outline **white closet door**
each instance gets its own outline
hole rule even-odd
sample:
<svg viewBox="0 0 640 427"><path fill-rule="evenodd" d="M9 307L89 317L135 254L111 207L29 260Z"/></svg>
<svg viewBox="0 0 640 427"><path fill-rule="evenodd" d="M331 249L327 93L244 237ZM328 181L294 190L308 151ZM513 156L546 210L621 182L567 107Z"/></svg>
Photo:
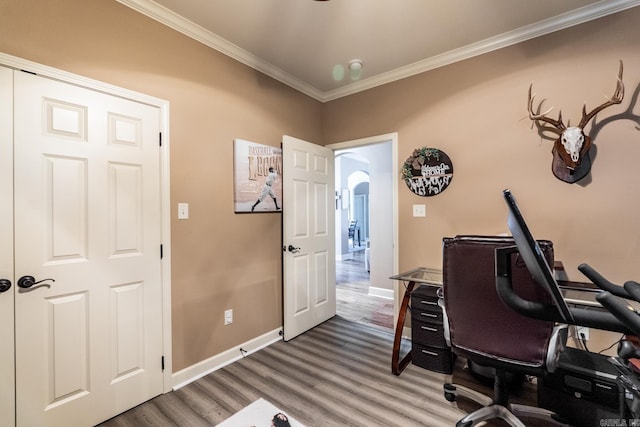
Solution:
<svg viewBox="0 0 640 427"><path fill-rule="evenodd" d="M32 276L37 283L27 288L15 288L16 372L17 426L82 426L93 425L162 393L162 294L160 248L161 243L159 117L159 108L17 71L14 75L15 237L15 277Z"/></svg>
<svg viewBox="0 0 640 427"><path fill-rule="evenodd" d="M15 402L14 397L15 387L14 364L14 294L15 286L13 274L13 156L12 152L13 124L13 94L13 71L7 68L0 66L0 279L11 281L11 287L0 294L0 415L1 419L0 424L11 426L15 425Z"/></svg>

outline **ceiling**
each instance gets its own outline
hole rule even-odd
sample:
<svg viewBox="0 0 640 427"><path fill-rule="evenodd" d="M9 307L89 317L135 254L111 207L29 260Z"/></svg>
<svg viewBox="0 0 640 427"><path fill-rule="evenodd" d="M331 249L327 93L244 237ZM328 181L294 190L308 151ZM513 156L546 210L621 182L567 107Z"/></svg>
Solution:
<svg viewBox="0 0 640 427"><path fill-rule="evenodd" d="M327 1L293 0L116 0L252 67L320 101L325 102L536 37L639 5L640 0L334 0ZM349 62L355 59L362 60L362 71L352 75L348 68Z"/></svg>

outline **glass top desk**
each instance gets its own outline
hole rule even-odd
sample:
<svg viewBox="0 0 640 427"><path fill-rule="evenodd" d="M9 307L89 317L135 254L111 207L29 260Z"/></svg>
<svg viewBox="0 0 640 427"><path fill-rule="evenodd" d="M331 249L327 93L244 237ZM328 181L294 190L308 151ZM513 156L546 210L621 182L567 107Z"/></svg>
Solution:
<svg viewBox="0 0 640 427"><path fill-rule="evenodd" d="M402 334L406 316L409 305L411 294L416 285L422 285L438 287L442 286L442 270L419 267L409 271L395 275L390 277L390 279L403 281L405 288L405 292L401 303L395 332L392 356L392 374L399 375L403 371L411 360L411 350L404 357L400 358L400 349L402 341Z"/></svg>

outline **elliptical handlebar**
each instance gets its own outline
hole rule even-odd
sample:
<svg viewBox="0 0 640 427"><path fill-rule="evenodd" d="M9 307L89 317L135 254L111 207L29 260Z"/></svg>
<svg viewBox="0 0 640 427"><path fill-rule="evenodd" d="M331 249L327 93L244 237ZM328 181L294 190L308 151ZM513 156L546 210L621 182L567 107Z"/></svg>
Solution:
<svg viewBox="0 0 640 427"><path fill-rule="evenodd" d="M556 305L531 301L523 298L514 290L511 278L511 253L518 251L516 247L497 248L495 252L496 270L496 290L500 299L509 307L515 311L525 316L543 320L575 325L628 334L634 331L624 322L607 310L595 310L577 307L569 307L572 320L568 321L559 311Z"/></svg>
<svg viewBox="0 0 640 427"><path fill-rule="evenodd" d="M596 300L631 330L636 334L640 336L640 313L620 297L613 295L607 291L603 291L596 296Z"/></svg>
<svg viewBox="0 0 640 427"><path fill-rule="evenodd" d="M621 286L615 284L605 278L598 272L586 263L578 265L578 269L598 287L603 291L596 296L596 300L618 319L630 328L635 334L640 336L640 313L625 300L640 302L640 283L631 280L626 282Z"/></svg>
<svg viewBox="0 0 640 427"><path fill-rule="evenodd" d="M636 299L623 287L613 283L608 280L598 272L586 263L582 263L577 267L579 271L583 273L587 278L599 288L621 298L630 299ZM639 292L640 290L640 284L639 286Z"/></svg>
<svg viewBox="0 0 640 427"><path fill-rule="evenodd" d="M640 283L633 281L628 281L623 284L624 288L633 300L640 302Z"/></svg>
<svg viewBox="0 0 640 427"><path fill-rule="evenodd" d="M583 271L585 263L578 268L599 287L604 289L613 285L615 290L624 289L624 292L611 293L606 289L596 295L596 300L635 335L640 337L640 314L627 300L640 302L640 284L634 281L626 281L622 288L606 280L600 280L601 276L597 273L593 275L594 270L587 266L589 275ZM640 380L637 369L633 367L631 360L640 357L640 349L632 342L628 340L620 340L618 347L618 357L607 358L619 372L617 379L618 383L624 388L627 396L633 396L627 400L627 405L632 414L636 417L640 414Z"/></svg>

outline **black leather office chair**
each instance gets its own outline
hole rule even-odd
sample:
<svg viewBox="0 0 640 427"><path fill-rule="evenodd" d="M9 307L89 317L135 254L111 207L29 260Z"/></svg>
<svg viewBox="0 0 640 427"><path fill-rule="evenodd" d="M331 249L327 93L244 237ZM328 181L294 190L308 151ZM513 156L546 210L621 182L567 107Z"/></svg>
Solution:
<svg viewBox="0 0 640 427"><path fill-rule="evenodd" d="M456 425L461 427L474 425L484 420L499 418L514 426L525 426L517 417L541 418L558 425L568 425L564 420L550 411L540 408L509 404L509 394L506 380L508 373L541 376L556 369L560 352L564 350L567 336L567 326L550 321L529 318L513 311L501 301L496 290L495 249L505 247L512 247L515 243L512 238L471 236L459 236L443 239L443 279L444 305L449 327L449 338L453 351L458 355L483 366L494 368L494 395L490 398L467 388L452 384L444 384L445 397L452 402L459 395L470 398L486 406L464 417ZM546 291L535 284L524 264L514 252L511 275L513 287L528 300L550 304L550 298ZM549 263L553 264L553 250L551 242L545 241L539 243L543 249Z"/></svg>

